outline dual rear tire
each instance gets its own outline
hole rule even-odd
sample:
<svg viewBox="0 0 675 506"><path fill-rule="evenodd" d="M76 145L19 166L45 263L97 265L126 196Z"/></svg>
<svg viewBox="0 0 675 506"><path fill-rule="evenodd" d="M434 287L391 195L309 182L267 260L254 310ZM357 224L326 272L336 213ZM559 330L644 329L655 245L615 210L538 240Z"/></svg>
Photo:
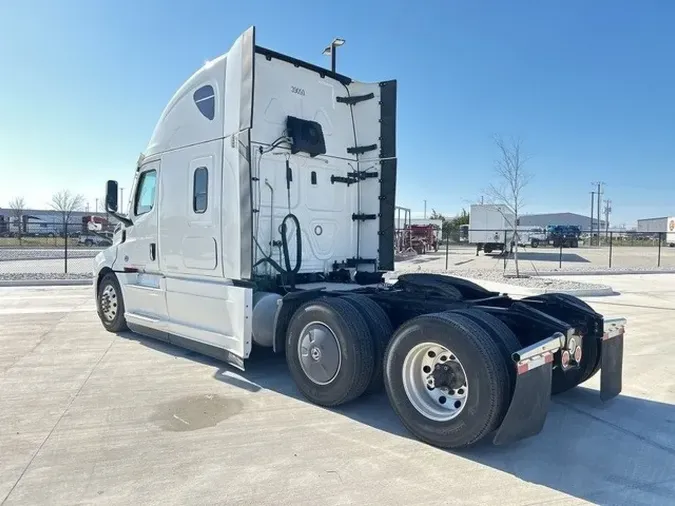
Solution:
<svg viewBox="0 0 675 506"><path fill-rule="evenodd" d="M313 300L300 306L291 319L287 330L286 349L286 359L292 378L303 395L314 404L330 407L338 406L355 399L365 393L379 390L382 386L382 361L386 345L392 333L392 326L385 312L372 300L362 295L355 294L344 297L326 297Z"/></svg>
<svg viewBox="0 0 675 506"><path fill-rule="evenodd" d="M501 423L509 406L515 381L515 370L510 363L510 355L520 347L515 335L497 318L481 311L470 309L423 315L407 321L391 336L392 328L385 312L373 300L361 295L341 297L325 297L305 303L296 311L289 324L286 345L286 358L291 375L302 394L314 404L332 407L351 401L367 392L379 390L383 382L391 405L405 426L419 439L433 445L446 448L462 448L476 443L494 431Z"/></svg>

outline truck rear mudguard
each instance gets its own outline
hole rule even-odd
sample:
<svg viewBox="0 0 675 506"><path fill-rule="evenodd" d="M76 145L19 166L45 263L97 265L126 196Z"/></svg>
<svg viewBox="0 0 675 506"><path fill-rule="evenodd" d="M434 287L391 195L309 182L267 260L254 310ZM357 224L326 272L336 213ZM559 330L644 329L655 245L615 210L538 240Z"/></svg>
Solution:
<svg viewBox="0 0 675 506"><path fill-rule="evenodd" d="M542 430L547 414L551 395L553 366L564 367L561 360L569 341L563 333L556 333L550 337L521 350L513 354L512 359L517 372L514 391L508 411L493 440L498 445L510 443L537 434ZM600 336L587 336L586 338L598 339L600 352L601 382L600 397L605 402L621 393L622 382L623 340L626 320L622 318L604 319L604 330Z"/></svg>

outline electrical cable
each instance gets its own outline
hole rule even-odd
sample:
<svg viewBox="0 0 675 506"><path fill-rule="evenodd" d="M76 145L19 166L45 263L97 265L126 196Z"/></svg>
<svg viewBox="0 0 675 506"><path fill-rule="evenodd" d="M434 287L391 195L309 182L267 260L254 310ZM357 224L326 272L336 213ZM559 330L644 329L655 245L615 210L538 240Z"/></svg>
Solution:
<svg viewBox="0 0 675 506"><path fill-rule="evenodd" d="M254 237L254 242L264 257L254 263L253 268L263 263L267 263L281 275L283 285L290 284L291 288L295 290L295 278L301 267L302 263L302 242L300 222L297 217L291 211L290 184L292 181L292 171L290 167L289 159L287 157L286 164L286 182L288 202L288 214L284 217L280 226L282 254L284 260L285 268L275 261L271 256L266 254L257 239L257 231ZM295 226L296 248L295 266L291 266L291 262L287 235L288 229L287 220L293 221ZM258 166L258 179L260 176L260 162L263 154L270 151L276 147L283 141L288 139L284 137L278 139L266 150L260 150ZM259 193L260 195L260 185L258 185ZM269 241L273 242L271 236Z"/></svg>

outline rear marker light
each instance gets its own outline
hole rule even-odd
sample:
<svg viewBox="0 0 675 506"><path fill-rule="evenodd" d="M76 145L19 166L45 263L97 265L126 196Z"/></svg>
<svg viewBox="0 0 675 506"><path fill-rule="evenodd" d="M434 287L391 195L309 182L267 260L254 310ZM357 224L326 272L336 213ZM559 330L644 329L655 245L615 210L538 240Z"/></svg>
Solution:
<svg viewBox="0 0 675 506"><path fill-rule="evenodd" d="M566 368L569 366L570 359L570 355L568 351L566 350L562 352L561 359L562 365L565 369Z"/></svg>
<svg viewBox="0 0 675 506"><path fill-rule="evenodd" d="M574 360L578 363L580 363L582 356L582 348L579 346L578 345L576 349L574 352Z"/></svg>

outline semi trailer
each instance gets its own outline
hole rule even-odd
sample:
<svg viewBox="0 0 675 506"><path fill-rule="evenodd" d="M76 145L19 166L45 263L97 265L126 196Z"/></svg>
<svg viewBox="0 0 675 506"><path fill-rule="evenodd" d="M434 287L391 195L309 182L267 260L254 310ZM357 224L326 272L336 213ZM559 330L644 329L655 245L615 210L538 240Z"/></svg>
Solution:
<svg viewBox="0 0 675 506"><path fill-rule="evenodd" d="M456 277L419 273L401 275L392 283L382 281L385 273L394 269L396 158L396 80L367 84L257 45L253 27L238 38L228 53L204 65L181 86L163 111L145 151L138 159L127 214L118 213L118 183L107 181L106 210L119 221L112 246L97 255L94 264L96 307L102 324L109 332L133 331L211 356L243 369L259 348L266 347L284 356L297 389L312 403L331 408L384 389L392 407L404 425L422 441L444 448L463 448L490 437L499 445L537 434L544 424L551 395L571 389L601 371L600 396L606 401L620 393L625 319L603 317L578 298L563 294L544 294L517 300Z"/></svg>
<svg viewBox="0 0 675 506"><path fill-rule="evenodd" d="M487 254L496 250L500 251L509 250L514 238L515 221L515 216L505 205L487 204L471 205L470 213L469 234L469 243L476 245L476 252L482 251Z"/></svg>

